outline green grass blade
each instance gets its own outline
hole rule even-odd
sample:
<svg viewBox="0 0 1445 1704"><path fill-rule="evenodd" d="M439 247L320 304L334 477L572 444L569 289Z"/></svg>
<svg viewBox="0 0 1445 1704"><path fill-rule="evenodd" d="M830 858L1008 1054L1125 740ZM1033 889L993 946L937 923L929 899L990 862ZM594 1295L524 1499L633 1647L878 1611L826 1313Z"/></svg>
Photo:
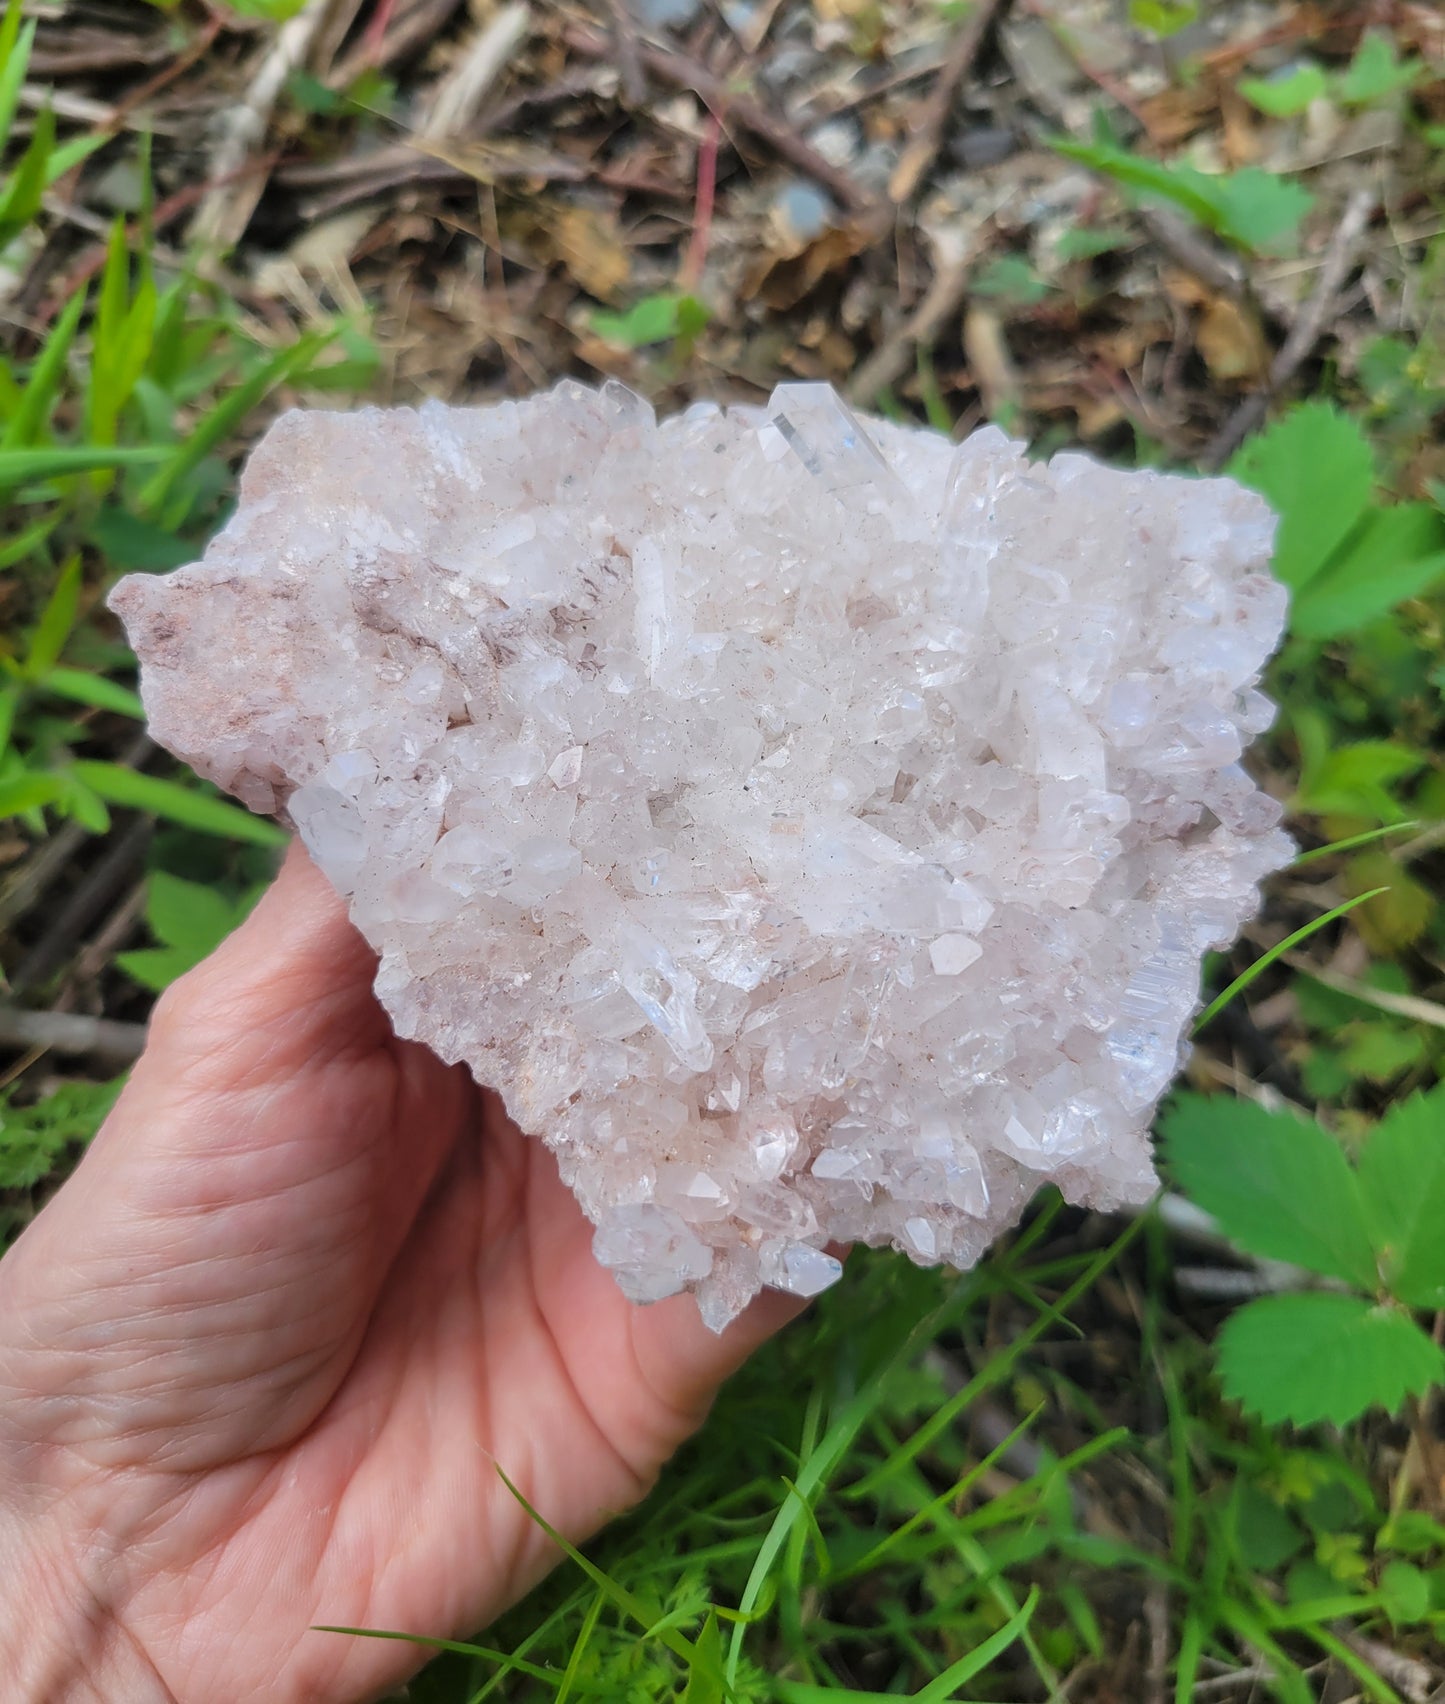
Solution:
<svg viewBox="0 0 1445 1704"><path fill-rule="evenodd" d="M24 774L6 781L0 781L0 818L18 815L56 801L66 792L64 784L58 777L46 774Z"/></svg>
<svg viewBox="0 0 1445 1704"><path fill-rule="evenodd" d="M0 488L10 488L88 471L154 464L168 454L163 448L98 446L88 445L0 450Z"/></svg>
<svg viewBox="0 0 1445 1704"><path fill-rule="evenodd" d="M62 517L57 510L40 519L0 546L0 570L5 570L30 557L45 541L58 525Z"/></svg>
<svg viewBox="0 0 1445 1704"><path fill-rule="evenodd" d="M55 665L73 629L78 611L82 572L79 555L71 558L63 567L31 638L25 660L24 673L32 682Z"/></svg>
<svg viewBox="0 0 1445 1704"><path fill-rule="evenodd" d="M1197 1035L1223 1008L1254 981L1271 964L1322 928L1346 915L1357 907L1387 891L1387 886L1381 886L1353 898L1332 909L1291 934L1264 953L1226 987L1204 1010L1196 1021L1193 1033Z"/></svg>
<svg viewBox="0 0 1445 1704"><path fill-rule="evenodd" d="M945 1704L964 1683L981 1673L1006 1650L1023 1636L1028 1628L1038 1604L1040 1595L1039 1587L1035 1584L1016 1613L992 1635L972 1651L960 1658L934 1680L915 1694L915 1704Z"/></svg>
<svg viewBox="0 0 1445 1704"><path fill-rule="evenodd" d="M532 1506L514 1483L499 1466L497 1471L504 1484L535 1524L579 1567L595 1585L645 1631L653 1624L655 1618L648 1606L594 1563L546 1521ZM691 1669L704 1659L693 1642L673 1628L659 1627L657 1634L658 1639Z"/></svg>
<svg viewBox="0 0 1445 1704"><path fill-rule="evenodd" d="M942 1433L951 1428L962 1413L985 1390L1007 1378L1021 1354L1041 1336L1046 1328L1077 1302L1142 1230L1147 1221L1147 1214L1139 1214L1114 1242L1094 1256L1055 1304L1039 1314L1007 1347L989 1359L986 1365L926 1421L921 1424L892 1457L850 1489L849 1496L859 1498L873 1495L904 1467L916 1459Z"/></svg>
<svg viewBox="0 0 1445 1704"><path fill-rule="evenodd" d="M238 805L208 796L178 782L144 774L111 762L83 759L70 766L75 777L109 804L141 810L200 831L267 847L282 847L289 838L275 822L254 815Z"/></svg>
<svg viewBox="0 0 1445 1704"><path fill-rule="evenodd" d="M1418 820L1393 823L1339 840L1301 853L1293 861L1291 868L1298 868L1333 855L1353 850L1391 835L1416 830L1422 826Z"/></svg>
<svg viewBox="0 0 1445 1704"><path fill-rule="evenodd" d="M607 1600L606 1594L599 1589L595 1595L589 1607L571 1653L558 1690L556 1704L563 1704L576 1688L582 1660Z"/></svg>
<svg viewBox="0 0 1445 1704"><path fill-rule="evenodd" d="M1204 1630L1201 1620L1191 1611L1184 1620L1175 1667L1175 1704L1192 1704L1204 1642Z"/></svg>
<svg viewBox="0 0 1445 1704"><path fill-rule="evenodd" d="M893 1354L846 1403L798 1474L794 1491L784 1499L761 1543L738 1606L745 1616L754 1610L800 1514L800 1501L813 1498L824 1484L880 1401L890 1379L911 1362L938 1333L952 1309L947 1301L923 1317ZM748 1623L736 1623L729 1646L726 1672L729 1686L735 1686ZM966 1283L955 1290L954 1297L970 1292Z"/></svg>
<svg viewBox="0 0 1445 1704"><path fill-rule="evenodd" d="M4 148L8 143L34 42L37 26L35 20L25 24L22 31L22 16L20 0L10 0L0 27L0 148Z"/></svg>
<svg viewBox="0 0 1445 1704"><path fill-rule="evenodd" d="M47 103L37 115L29 146L10 174L0 202L0 241L5 241L28 225L39 210L47 182L47 169L55 138L54 113Z"/></svg>
<svg viewBox="0 0 1445 1704"><path fill-rule="evenodd" d="M123 715L136 720L144 720L144 708L140 699L134 692L104 677L76 668L57 666L47 671L37 684L43 690L78 703Z"/></svg>
<svg viewBox="0 0 1445 1704"><path fill-rule="evenodd" d="M329 334L310 334L276 355L219 401L188 435L163 468L143 487L137 506L154 517L175 490L179 482L194 469L205 456L222 443L266 395L314 357L329 342Z"/></svg>
<svg viewBox="0 0 1445 1704"><path fill-rule="evenodd" d="M465 1642L396 1631L343 1626L314 1625L308 1630L364 1638L404 1642L428 1649L470 1656L503 1664L506 1668L543 1682L555 1688L559 1685L559 1677L555 1671L517 1659L502 1651Z"/></svg>
<svg viewBox="0 0 1445 1704"><path fill-rule="evenodd" d="M33 366L18 405L0 439L0 451L31 446L46 426L65 373L66 360L88 299L88 290L82 289L73 296L51 330Z"/></svg>

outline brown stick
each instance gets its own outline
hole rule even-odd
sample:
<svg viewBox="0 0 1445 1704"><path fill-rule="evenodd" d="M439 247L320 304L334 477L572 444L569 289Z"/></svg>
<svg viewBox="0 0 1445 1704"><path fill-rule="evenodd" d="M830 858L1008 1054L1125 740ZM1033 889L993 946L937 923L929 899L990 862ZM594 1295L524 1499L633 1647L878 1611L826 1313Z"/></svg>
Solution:
<svg viewBox="0 0 1445 1704"><path fill-rule="evenodd" d="M1200 463L1208 472L1219 469L1243 440L1263 422L1270 405L1307 358L1337 312L1343 287L1355 264L1377 204L1374 190L1364 189L1353 193L1326 250L1316 288L1295 320L1275 358L1264 387L1244 400L1204 451Z"/></svg>
<svg viewBox="0 0 1445 1704"><path fill-rule="evenodd" d="M980 237L975 235L961 256L944 267L933 280L914 312L902 322L855 372L846 388L849 401L868 408L882 391L906 371L916 348L931 341L947 320L961 309L981 244Z"/></svg>
<svg viewBox="0 0 1445 1704"><path fill-rule="evenodd" d="M933 166L942 146L944 133L959 88L975 62L994 20L1009 0L976 0L948 55L922 111L914 133L896 165L889 184L890 197L900 205L909 200Z"/></svg>
<svg viewBox="0 0 1445 1704"><path fill-rule="evenodd" d="M670 86L694 93L726 126L731 120L768 144L778 154L830 192L839 204L858 212L874 207L874 198L848 174L830 163L804 139L748 95L731 89L726 80L685 56L647 42L639 48L644 67ZM591 30L574 25L565 31L566 43L591 58L608 58L614 50L611 41Z"/></svg>

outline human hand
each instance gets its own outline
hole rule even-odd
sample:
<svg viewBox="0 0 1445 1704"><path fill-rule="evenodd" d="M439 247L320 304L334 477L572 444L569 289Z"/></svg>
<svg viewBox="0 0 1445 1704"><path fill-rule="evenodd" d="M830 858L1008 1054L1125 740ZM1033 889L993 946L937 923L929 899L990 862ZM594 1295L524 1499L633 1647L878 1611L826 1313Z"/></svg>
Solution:
<svg viewBox="0 0 1445 1704"><path fill-rule="evenodd" d="M419 1664L417 1647L309 1631L317 1623L451 1635L481 1627L547 1571L558 1555L499 1478L499 1466L552 1525L577 1540L641 1496L673 1449L698 1425L719 1382L797 1306L768 1293L720 1338L705 1330L690 1296L636 1308L591 1257L589 1228L542 1143L522 1137L494 1097L417 1045L397 1041L370 990L374 961L330 888L297 847L247 924L160 1000L131 1082L76 1172L0 1265L0 1663L18 1700L345 1702L376 1695Z"/></svg>

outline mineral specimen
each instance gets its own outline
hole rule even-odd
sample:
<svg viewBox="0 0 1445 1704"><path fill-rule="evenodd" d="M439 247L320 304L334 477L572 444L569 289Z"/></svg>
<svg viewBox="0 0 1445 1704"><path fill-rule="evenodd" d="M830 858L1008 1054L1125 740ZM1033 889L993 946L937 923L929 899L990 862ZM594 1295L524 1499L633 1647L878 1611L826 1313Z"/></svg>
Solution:
<svg viewBox="0 0 1445 1704"><path fill-rule="evenodd" d="M381 957L376 990L396 1026L500 1090L518 1123L546 1140L592 1221L597 1255L640 1301L689 1289L718 1329L765 1284L810 1295L839 1274L830 1244L892 1244L920 1263L971 1264L1045 1179L1074 1201L1112 1207L1150 1191L1149 1115L1178 1067L1204 949L1225 946L1257 904L1256 882L1291 854L1274 804L1239 767L1242 748L1272 717L1255 681L1285 617L1285 591L1265 573L1273 522L1264 502L1227 481L1109 471L1074 453L1039 464L992 428L963 442L852 415L826 385L783 384L765 409L699 405L664 423L625 388L564 385L522 404L286 415L252 456L235 516L197 566L123 581L112 597L143 663L143 692L155 737L252 807L289 818Z"/></svg>

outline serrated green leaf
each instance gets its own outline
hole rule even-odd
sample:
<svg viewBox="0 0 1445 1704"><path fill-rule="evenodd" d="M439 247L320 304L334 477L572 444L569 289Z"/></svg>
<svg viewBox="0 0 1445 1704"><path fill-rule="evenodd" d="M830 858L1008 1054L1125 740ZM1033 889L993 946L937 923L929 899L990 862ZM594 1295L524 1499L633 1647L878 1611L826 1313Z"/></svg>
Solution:
<svg viewBox="0 0 1445 1704"><path fill-rule="evenodd" d="M1327 81L1321 66L1312 63L1299 66L1288 73L1267 78L1244 78L1236 84L1239 94L1267 116L1283 118L1297 115L1303 112L1315 101L1324 97L1327 91Z"/></svg>
<svg viewBox="0 0 1445 1704"><path fill-rule="evenodd" d="M1412 1307L1435 1309L1445 1307L1445 1090L1445 1085L1395 1105L1372 1131L1361 1152L1357 1171L1368 1222L1386 1284L1394 1295Z"/></svg>
<svg viewBox="0 0 1445 1704"><path fill-rule="evenodd" d="M1295 234L1314 204L1314 196L1296 180L1279 176L1254 166L1218 176L1217 199L1221 233L1242 246L1257 251L1276 250Z"/></svg>
<svg viewBox="0 0 1445 1704"><path fill-rule="evenodd" d="M1266 497L1280 516L1273 563L1275 575L1297 592L1327 565L1365 515L1376 481L1373 454L1356 422L1327 402L1309 402L1301 405L1242 446L1229 467L1233 476Z"/></svg>
<svg viewBox="0 0 1445 1704"><path fill-rule="evenodd" d="M1409 598L1423 594L1445 579L1445 528L1432 504L1407 503L1368 509L1359 525L1324 568L1295 593L1290 612L1290 631L1303 638L1324 639L1349 634Z"/></svg>
<svg viewBox="0 0 1445 1704"><path fill-rule="evenodd" d="M1378 1278L1359 1184L1338 1143L1317 1122L1267 1110L1253 1102L1183 1093L1175 1101L1164 1118L1161 1135L1167 1167L1185 1193L1216 1220L1232 1241L1256 1256L1283 1261L1372 1290Z"/></svg>
<svg viewBox="0 0 1445 1704"><path fill-rule="evenodd" d="M91 1139L121 1091L122 1079L104 1083L74 1082L65 1084L32 1106L17 1108L10 1104L8 1094L0 1094L0 1188L23 1189L33 1186L51 1171L67 1146Z"/></svg>
<svg viewBox="0 0 1445 1704"><path fill-rule="evenodd" d="M71 774L110 804L142 810L197 830L268 847L285 845L288 837L277 825L224 800L214 798L179 783L129 770L122 765L96 760L79 760L72 765Z"/></svg>
<svg viewBox="0 0 1445 1704"><path fill-rule="evenodd" d="M1364 36L1348 69L1336 80L1336 93L1346 105L1365 105L1412 85L1423 73L1424 67L1420 60L1411 58L1402 61L1397 56L1393 39L1387 32L1372 29Z"/></svg>
<svg viewBox="0 0 1445 1704"><path fill-rule="evenodd" d="M1225 1324L1218 1340L1218 1365L1225 1392L1269 1424L1311 1425L1323 1421L1345 1426L1374 1405L1395 1413L1407 1395L1419 1395L1445 1376L1445 1354L1407 1315L1354 1296L1321 1291L1263 1297L1238 1310Z"/></svg>
<svg viewBox="0 0 1445 1704"><path fill-rule="evenodd" d="M1400 821L1407 813L1389 791L1390 784L1418 772L1428 760L1426 753L1389 741L1371 739L1341 746L1319 753L1311 752L1302 766L1300 785L1291 805L1297 813L1351 815L1389 822Z"/></svg>

